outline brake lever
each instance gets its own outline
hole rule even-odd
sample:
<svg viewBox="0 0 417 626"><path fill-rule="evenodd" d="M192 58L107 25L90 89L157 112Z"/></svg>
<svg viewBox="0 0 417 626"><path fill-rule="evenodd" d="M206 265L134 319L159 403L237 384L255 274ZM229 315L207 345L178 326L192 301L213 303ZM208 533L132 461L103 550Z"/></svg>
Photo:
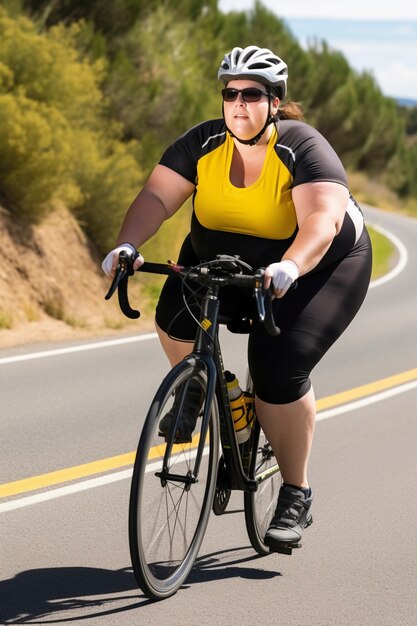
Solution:
<svg viewBox="0 0 417 626"><path fill-rule="evenodd" d="M118 264L113 280L107 293L105 296L105 300L109 300L113 295L117 288L126 275L127 271L127 265L125 259L122 258L121 255L126 253L121 252L119 255L119 260Z"/></svg>
<svg viewBox="0 0 417 626"><path fill-rule="evenodd" d="M114 277L110 287L106 295L105 296L105 300L109 300L111 298L115 291L120 281L120 276L116 274Z"/></svg>
<svg viewBox="0 0 417 626"><path fill-rule="evenodd" d="M266 331L272 336L277 336L281 334L280 328L275 325L275 321L273 316L272 303L273 298L272 297L272 293L271 289L264 290L265 293L264 296L265 315L264 324Z"/></svg>
<svg viewBox="0 0 417 626"><path fill-rule="evenodd" d="M134 274L133 265L134 258L126 253L124 250L119 253L119 259L118 264L114 278L108 292L105 297L106 300L110 299L117 288L118 292L118 299L120 308L125 316L131 319L138 319L140 316L140 312L131 307L128 298L128 277Z"/></svg>
<svg viewBox="0 0 417 626"><path fill-rule="evenodd" d="M272 336L276 336L280 335L280 328L275 325L272 308L272 291L270 287L267 291L263 286L264 269L262 268L256 271L255 276L257 279L254 291L254 293L258 311L258 317L261 323L263 323L267 332Z"/></svg>
<svg viewBox="0 0 417 626"><path fill-rule="evenodd" d="M264 270L261 268L256 271L254 275L257 280L254 289L254 294L258 311L258 315L259 321L263 323L265 320L265 290L263 286L263 278Z"/></svg>

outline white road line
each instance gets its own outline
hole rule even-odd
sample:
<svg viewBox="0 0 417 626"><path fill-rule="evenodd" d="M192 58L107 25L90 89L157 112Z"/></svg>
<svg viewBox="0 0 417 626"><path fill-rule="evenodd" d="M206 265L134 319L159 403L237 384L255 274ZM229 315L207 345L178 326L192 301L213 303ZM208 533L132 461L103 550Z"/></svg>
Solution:
<svg viewBox="0 0 417 626"><path fill-rule="evenodd" d="M0 504L0 513L25 507L50 500L97 487L126 479L131 477L133 469L128 469L79 482L74 484L33 495L27 496Z"/></svg>
<svg viewBox="0 0 417 626"><path fill-rule="evenodd" d="M96 342L88 344L83 344L70 347L30 353L8 357L0 358L0 365L35 359L45 358L53 356L58 356L73 353L110 347L153 339L157 337L157 333L147 333L149 334L137 335L111 340Z"/></svg>
<svg viewBox="0 0 417 626"><path fill-rule="evenodd" d="M0 513L7 512L42 502L65 496L130 478L133 470L130 468L120 471L86 480L63 487L5 502L0 505ZM410 390L417 388L417 381L412 381L399 386L341 406L317 413L317 421L320 421L335 417L364 407Z"/></svg>
<svg viewBox="0 0 417 626"><path fill-rule="evenodd" d="M320 412L317 415L317 421L321 421L327 419L352 411L356 410L377 402L385 400L391 397L408 391L417 388L417 380L416 380L393 388L344 405Z"/></svg>
<svg viewBox="0 0 417 626"><path fill-rule="evenodd" d="M408 253L404 244L394 235L391 232L380 226L369 223L369 224L374 230L379 232L392 242L392 243L397 249L399 256L398 262L392 270L380 278L374 281L370 284L370 288L378 287L397 277L405 268L408 262Z"/></svg>

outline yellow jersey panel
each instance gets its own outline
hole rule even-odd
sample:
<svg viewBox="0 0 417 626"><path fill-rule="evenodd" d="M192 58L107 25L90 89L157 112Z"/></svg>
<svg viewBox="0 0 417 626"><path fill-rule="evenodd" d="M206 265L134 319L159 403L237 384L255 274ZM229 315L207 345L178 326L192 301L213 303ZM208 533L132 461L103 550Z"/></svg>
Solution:
<svg viewBox="0 0 417 626"><path fill-rule="evenodd" d="M277 141L277 133L275 127L268 144L264 165L257 181L252 185L242 188L234 186L230 181L230 172L234 147L234 142L229 133L221 144L200 158L197 167L196 191L194 198L194 209L197 219L207 229L238 233L271 239L285 239L290 237L296 229L296 216L292 198L292 176L289 170L279 157L275 148Z"/></svg>

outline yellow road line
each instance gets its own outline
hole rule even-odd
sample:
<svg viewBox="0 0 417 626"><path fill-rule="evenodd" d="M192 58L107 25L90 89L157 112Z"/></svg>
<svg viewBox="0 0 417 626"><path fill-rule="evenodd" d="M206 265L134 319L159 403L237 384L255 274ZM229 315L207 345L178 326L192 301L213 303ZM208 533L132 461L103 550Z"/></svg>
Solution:
<svg viewBox="0 0 417 626"><path fill-rule="evenodd" d="M417 368L415 368L399 374L398 374L361 386L317 400L316 406L318 411L332 408L363 397L372 395L394 387L417 379Z"/></svg>
<svg viewBox="0 0 417 626"><path fill-rule="evenodd" d="M55 471L0 485L0 497L4 497L11 496L30 491L35 490L97 474L127 466L133 465L135 456L135 452L124 454Z"/></svg>
<svg viewBox="0 0 417 626"><path fill-rule="evenodd" d="M3 484L0 484L0 498L3 498L83 478L132 465L135 457L135 451L124 454L63 469ZM320 411L338 406L366 396L370 396L380 392L417 379L417 368L361 386L317 400L317 410ZM155 446L151 451L151 458L161 457L161 446Z"/></svg>
<svg viewBox="0 0 417 626"><path fill-rule="evenodd" d="M27 492L79 479L117 469L127 466L133 465L135 458L136 452L130 452L124 454L63 469L3 484L0 484L0 498L8 497ZM164 455L165 446L154 446L150 451L148 458L153 459L159 458ZM173 448L173 454L180 452L182 447L176 444ZM196 436L192 441L191 446L197 447Z"/></svg>

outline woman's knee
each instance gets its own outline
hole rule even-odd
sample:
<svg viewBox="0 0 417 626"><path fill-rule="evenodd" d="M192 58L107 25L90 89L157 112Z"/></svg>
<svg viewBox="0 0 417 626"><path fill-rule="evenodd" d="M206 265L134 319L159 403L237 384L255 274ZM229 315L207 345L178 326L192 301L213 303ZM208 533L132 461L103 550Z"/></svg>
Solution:
<svg viewBox="0 0 417 626"><path fill-rule="evenodd" d="M273 405L284 404L290 404L304 397L311 390L311 381L309 375L301 379L296 379L289 377L287 373L285 376L277 375L268 379L263 378L256 381L257 376L253 377L256 394L262 401Z"/></svg>
<svg viewBox="0 0 417 626"><path fill-rule="evenodd" d="M175 365L192 352L193 342L173 338L160 328L157 322L155 320L155 326L162 347L172 367Z"/></svg>

